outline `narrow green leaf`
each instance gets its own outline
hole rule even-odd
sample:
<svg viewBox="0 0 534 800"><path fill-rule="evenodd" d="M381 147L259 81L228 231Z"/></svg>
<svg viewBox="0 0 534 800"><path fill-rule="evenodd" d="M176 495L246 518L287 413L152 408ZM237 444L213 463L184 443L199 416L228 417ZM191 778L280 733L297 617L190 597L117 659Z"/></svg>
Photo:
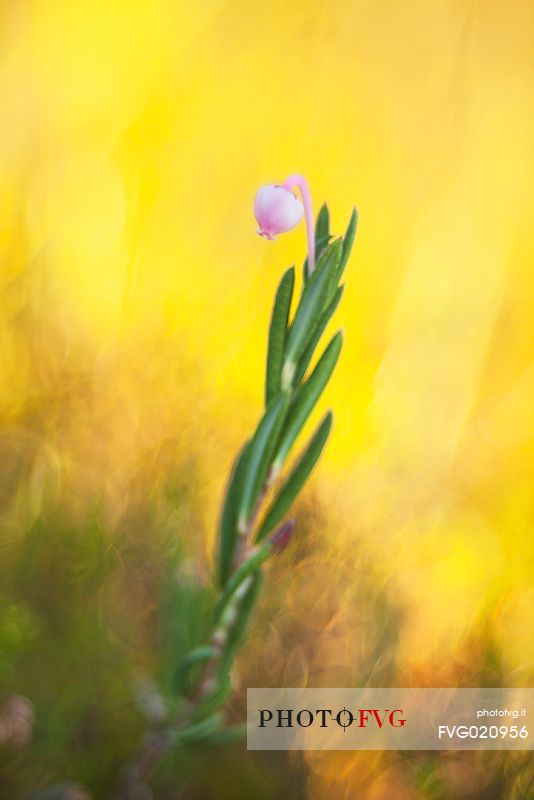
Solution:
<svg viewBox="0 0 534 800"><path fill-rule="evenodd" d="M247 442L236 458L228 484L222 513L220 519L219 532L218 576L220 585L224 586L229 576L233 562L238 535L238 507L241 496L244 476L246 471L250 443Z"/></svg>
<svg viewBox="0 0 534 800"><path fill-rule="evenodd" d="M346 232L343 238L342 252L339 264L337 278L339 282L341 278L349 258L352 248L358 224L358 213L355 207L352 212Z"/></svg>
<svg viewBox="0 0 534 800"><path fill-rule="evenodd" d="M223 594L217 604L215 612L215 620L216 624L220 619L225 609L232 600L233 595L242 583L266 561L271 553L271 546L265 546L255 552L243 563L238 568L231 576L226 586Z"/></svg>
<svg viewBox="0 0 534 800"><path fill-rule="evenodd" d="M181 732L177 732L175 736L176 740L184 744L190 744L196 747L211 747L220 746L241 739L246 733L246 723L238 723L234 725L226 727L220 727L225 723L222 717L216 717L216 724L212 723L201 729L202 722L190 727Z"/></svg>
<svg viewBox="0 0 534 800"><path fill-rule="evenodd" d="M176 666L174 680L175 689L182 694L187 694L190 688L188 679L191 668L198 664L210 659L215 655L215 649L210 645L206 645L194 649L180 659Z"/></svg>
<svg viewBox="0 0 534 800"><path fill-rule="evenodd" d="M222 712L218 712L199 722L189 725L185 728L179 728L171 729L170 734L174 740L183 744L204 744L224 725L224 716Z"/></svg>
<svg viewBox="0 0 534 800"><path fill-rule="evenodd" d="M237 609L235 620L230 629L227 644L221 658L219 669L219 676L223 676L229 672L238 649L242 641L250 617L260 590L263 577L261 569L259 569L251 576L246 580L249 582Z"/></svg>
<svg viewBox="0 0 534 800"><path fill-rule="evenodd" d="M310 475L321 454L329 435L332 423L332 413L328 412L314 434L308 445L287 479L279 493L269 509L255 539L258 541L266 537L275 527L289 510L295 499Z"/></svg>
<svg viewBox="0 0 534 800"><path fill-rule="evenodd" d="M332 273L337 273L335 268L338 265L341 254L342 241L341 238L337 238L326 245L317 260L315 269L308 285L304 289L303 294L309 291L314 280L316 280L319 273L325 269ZM331 262L336 262L335 265Z"/></svg>
<svg viewBox="0 0 534 800"><path fill-rule="evenodd" d="M307 420L325 387L338 360L342 345L342 333L340 330L330 342L305 384L298 390L293 404L289 411L287 421L284 427L273 465L274 472L279 472L288 453Z"/></svg>
<svg viewBox="0 0 534 800"><path fill-rule="evenodd" d="M220 676L213 690L205 697L201 701L194 710L191 715L191 721L196 722L201 720L219 710L232 692L232 685L229 675Z"/></svg>
<svg viewBox="0 0 534 800"><path fill-rule="evenodd" d="M246 723L236 723L236 724L217 730L204 742L205 746L219 746L237 741L241 739L246 735L247 727Z"/></svg>
<svg viewBox="0 0 534 800"><path fill-rule="evenodd" d="M261 420L251 441L247 458L242 490L240 496L238 508L237 521L238 530L245 530L254 508L262 487L265 481L276 444L288 407L289 395L281 394L271 402Z"/></svg>
<svg viewBox="0 0 534 800"><path fill-rule="evenodd" d="M269 333L265 394L266 406L281 391L281 378L290 307L294 284L295 271L292 267L286 271L281 280L277 291L273 307Z"/></svg>
<svg viewBox="0 0 534 800"><path fill-rule="evenodd" d="M323 250L328 244L332 237L329 233L328 235L318 237L315 242L316 246L316 260L318 260Z"/></svg>
<svg viewBox="0 0 534 800"><path fill-rule="evenodd" d="M316 263L323 254L323 251L327 246L331 238L332 238L330 234L326 236L316 237L315 245L316 259ZM308 272L308 259L306 258L303 264L303 284L305 285L307 282L309 277Z"/></svg>
<svg viewBox="0 0 534 800"><path fill-rule="evenodd" d="M294 385L299 385L310 363L318 343L327 325L334 313L341 299L343 293L344 287L340 286L326 310L322 313L315 327L311 338L299 361L294 378Z"/></svg>
<svg viewBox="0 0 534 800"><path fill-rule="evenodd" d="M317 215L315 227L315 261L317 262L323 249L328 243L330 239L330 226L329 211L326 203L323 203ZM304 284L308 279L308 261L306 257L303 268Z"/></svg>
<svg viewBox="0 0 534 800"><path fill-rule="evenodd" d="M339 280L339 265L342 253L342 239L337 239L330 244L327 251L325 251L325 267L329 272L329 280L324 295L322 310L325 310L330 304L337 291Z"/></svg>
<svg viewBox="0 0 534 800"><path fill-rule="evenodd" d="M316 253L316 258L318 255L317 248L317 244L320 239L324 237L329 237L330 231L329 209L325 202L323 203L317 215L315 229Z"/></svg>
<svg viewBox="0 0 534 800"><path fill-rule="evenodd" d="M304 288L294 319L291 325L287 339L282 381L283 388L287 389L298 360L310 338L315 324L324 307L328 288L332 280L332 274L337 268L336 252L332 252L333 244L327 249Z"/></svg>

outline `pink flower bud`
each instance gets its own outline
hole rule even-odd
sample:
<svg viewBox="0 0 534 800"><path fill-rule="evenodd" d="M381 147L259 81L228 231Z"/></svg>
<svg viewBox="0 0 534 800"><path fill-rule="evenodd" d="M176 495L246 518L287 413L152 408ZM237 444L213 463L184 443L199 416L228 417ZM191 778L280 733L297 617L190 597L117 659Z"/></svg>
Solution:
<svg viewBox="0 0 534 800"><path fill-rule="evenodd" d="M268 184L261 187L256 194L254 206L254 214L259 227L257 232L266 239L273 240L277 234L287 232L297 225L302 218L304 213L303 204L293 192L283 186Z"/></svg>
<svg viewBox="0 0 534 800"><path fill-rule="evenodd" d="M311 196L308 185L304 177L299 174L293 174L281 185L269 184L260 188L256 194L254 206L254 214L259 226L258 233L265 238L271 240L275 238L276 234L286 232L295 227L304 215L306 224L308 251L308 276L313 272L315 265L315 247L314 224ZM302 203L293 192L294 186L298 188L302 197Z"/></svg>
<svg viewBox="0 0 534 800"><path fill-rule="evenodd" d="M294 536L296 525L295 520L288 520L279 527L270 539L270 543L273 554L278 554L284 550Z"/></svg>

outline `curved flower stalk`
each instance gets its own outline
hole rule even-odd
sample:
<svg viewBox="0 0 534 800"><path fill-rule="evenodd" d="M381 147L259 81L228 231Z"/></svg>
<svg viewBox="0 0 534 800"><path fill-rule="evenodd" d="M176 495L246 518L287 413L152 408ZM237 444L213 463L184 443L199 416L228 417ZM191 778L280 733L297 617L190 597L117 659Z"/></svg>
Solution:
<svg viewBox="0 0 534 800"><path fill-rule="evenodd" d="M260 188L257 192L254 207L255 216L259 226L258 233L266 239L275 239L277 234L289 231L297 225L304 214L305 219L308 247L307 270L309 276L313 272L315 265L315 236L312 204L310 190L304 177L299 174L292 174L282 185L268 184ZM294 188L298 188L301 194L302 202L294 195Z"/></svg>
<svg viewBox="0 0 534 800"><path fill-rule="evenodd" d="M225 742L244 734L244 725L227 726L223 709L230 691L233 666L260 590L264 570L270 560L292 542L297 525L285 517L311 474L325 446L332 424L332 413L328 411L298 457L287 466L297 439L330 379L341 352L342 332L335 333L311 370L310 365L323 334L344 292L340 282L353 245L358 218L354 208L344 237L331 240L328 208L324 204L310 230L311 202L307 185L302 177L294 174L281 186L270 184L258 190L254 208L260 234L269 240L290 229L305 215L308 228L308 253L301 292L293 316L290 312L296 283L294 266L284 272L275 297L269 330L265 390L265 408L254 432L236 457L226 491L219 526L216 559L216 581L218 593L209 640L183 655L175 666L175 685L178 698L178 713L170 714L149 735L127 772L122 798L136 798L161 754L172 747ZM303 198L302 204L292 191L297 185Z"/></svg>

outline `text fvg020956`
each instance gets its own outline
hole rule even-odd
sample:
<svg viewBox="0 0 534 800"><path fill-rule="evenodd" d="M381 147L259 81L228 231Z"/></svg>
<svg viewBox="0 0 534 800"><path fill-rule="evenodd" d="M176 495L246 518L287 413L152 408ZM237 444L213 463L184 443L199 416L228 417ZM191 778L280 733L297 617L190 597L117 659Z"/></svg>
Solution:
<svg viewBox="0 0 534 800"><path fill-rule="evenodd" d="M451 740L456 739L502 739L506 738L517 739L526 739L530 735L526 726L508 725L437 725L438 738Z"/></svg>

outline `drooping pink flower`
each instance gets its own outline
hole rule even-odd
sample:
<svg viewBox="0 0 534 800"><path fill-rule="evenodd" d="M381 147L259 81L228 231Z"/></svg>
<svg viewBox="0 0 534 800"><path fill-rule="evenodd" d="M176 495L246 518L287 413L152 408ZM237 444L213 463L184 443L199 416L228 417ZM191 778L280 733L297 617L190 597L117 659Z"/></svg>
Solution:
<svg viewBox="0 0 534 800"><path fill-rule="evenodd" d="M303 176L294 173L282 185L268 184L261 187L256 194L254 205L254 214L259 226L258 233L265 238L271 240L275 238L277 234L287 232L297 225L304 215L306 223L308 250L308 275L313 271L315 264L315 247L314 224L311 197L307 183ZM293 193L294 186L300 190L302 201Z"/></svg>
<svg viewBox="0 0 534 800"><path fill-rule="evenodd" d="M293 192L280 185L268 184L261 187L257 192L254 205L254 214L259 226L258 233L265 238L271 240L275 238L277 234L284 233L295 227L302 218L304 213L303 204Z"/></svg>

